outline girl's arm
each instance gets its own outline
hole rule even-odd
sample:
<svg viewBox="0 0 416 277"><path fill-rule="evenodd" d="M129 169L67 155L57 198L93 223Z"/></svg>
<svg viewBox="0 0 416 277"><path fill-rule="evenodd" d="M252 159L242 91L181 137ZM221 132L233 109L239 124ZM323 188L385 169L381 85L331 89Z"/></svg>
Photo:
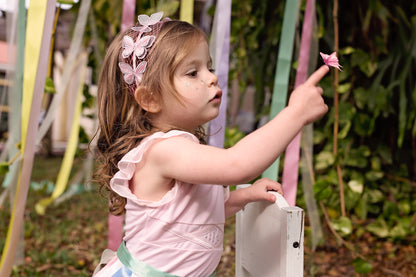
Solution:
<svg viewBox="0 0 416 277"><path fill-rule="evenodd" d="M252 185L246 188L239 189L235 191L230 192L230 196L225 204L225 214L226 218L230 217L240 210L243 209L246 204L257 201L264 200L272 202L276 201L275 196L267 191L273 190L283 195L283 192L281 184L266 178L263 178L258 180Z"/></svg>
<svg viewBox="0 0 416 277"><path fill-rule="evenodd" d="M290 97L288 106L266 124L242 139L234 146L228 149L223 149L199 144L182 137L175 137L157 142L148 151L148 163L154 170L153 174L169 179L174 179L190 183L201 184L222 184L226 185L243 183L247 183L262 173L283 151L304 125L313 122L327 112L328 108L322 97L322 88L317 87L317 83L326 75L329 70L327 66L322 66L303 84L293 91Z"/></svg>

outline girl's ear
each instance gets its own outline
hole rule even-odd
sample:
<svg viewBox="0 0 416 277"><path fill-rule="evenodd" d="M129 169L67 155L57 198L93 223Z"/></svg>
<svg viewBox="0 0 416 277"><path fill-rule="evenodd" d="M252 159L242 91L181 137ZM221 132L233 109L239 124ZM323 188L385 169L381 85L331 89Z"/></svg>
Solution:
<svg viewBox="0 0 416 277"><path fill-rule="evenodd" d="M161 109L160 101L159 97L145 87L143 86L138 86L134 94L136 102L145 110L148 112L153 113L158 113Z"/></svg>

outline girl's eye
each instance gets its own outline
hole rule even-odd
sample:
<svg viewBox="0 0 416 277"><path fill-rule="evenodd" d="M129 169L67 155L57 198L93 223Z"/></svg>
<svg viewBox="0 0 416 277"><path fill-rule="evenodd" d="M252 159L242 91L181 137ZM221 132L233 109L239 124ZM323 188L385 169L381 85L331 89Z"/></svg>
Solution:
<svg viewBox="0 0 416 277"><path fill-rule="evenodd" d="M211 68L208 70L212 73L215 73L215 69Z"/></svg>
<svg viewBox="0 0 416 277"><path fill-rule="evenodd" d="M197 75L197 71L192 71L186 74L189 76L194 77L198 76Z"/></svg>

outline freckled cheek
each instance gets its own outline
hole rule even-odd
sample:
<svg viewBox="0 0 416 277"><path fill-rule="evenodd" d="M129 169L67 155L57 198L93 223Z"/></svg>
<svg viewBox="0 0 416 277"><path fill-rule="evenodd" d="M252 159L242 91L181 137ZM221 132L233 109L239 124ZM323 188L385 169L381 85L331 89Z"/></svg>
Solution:
<svg viewBox="0 0 416 277"><path fill-rule="evenodd" d="M190 88L194 90L196 92L200 91L205 85L204 81L197 81L193 82L185 81L184 84L185 87Z"/></svg>

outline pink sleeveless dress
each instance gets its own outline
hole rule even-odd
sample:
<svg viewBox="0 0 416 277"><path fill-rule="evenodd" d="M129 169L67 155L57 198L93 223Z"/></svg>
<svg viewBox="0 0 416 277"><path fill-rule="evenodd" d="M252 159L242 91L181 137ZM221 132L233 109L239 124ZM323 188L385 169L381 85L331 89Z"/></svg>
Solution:
<svg viewBox="0 0 416 277"><path fill-rule="evenodd" d="M158 132L144 139L140 144L125 155L118 164L119 170L110 182L111 188L120 195L127 198L124 233L124 239L127 249L133 257L161 271L178 276L210 276L215 270L221 258L223 247L223 238L225 218L224 205L229 196L228 188L224 188L220 185L204 184L191 184L177 181L171 190L167 192L161 200L155 202L139 199L128 189L137 165L141 163L146 151L151 145L159 140L166 139L177 136L181 136L199 143L198 139L192 134L181 131L174 130L166 133ZM120 264L116 258L103 269L110 266ZM145 185L146 179L139 184ZM106 276L100 274L96 276Z"/></svg>

